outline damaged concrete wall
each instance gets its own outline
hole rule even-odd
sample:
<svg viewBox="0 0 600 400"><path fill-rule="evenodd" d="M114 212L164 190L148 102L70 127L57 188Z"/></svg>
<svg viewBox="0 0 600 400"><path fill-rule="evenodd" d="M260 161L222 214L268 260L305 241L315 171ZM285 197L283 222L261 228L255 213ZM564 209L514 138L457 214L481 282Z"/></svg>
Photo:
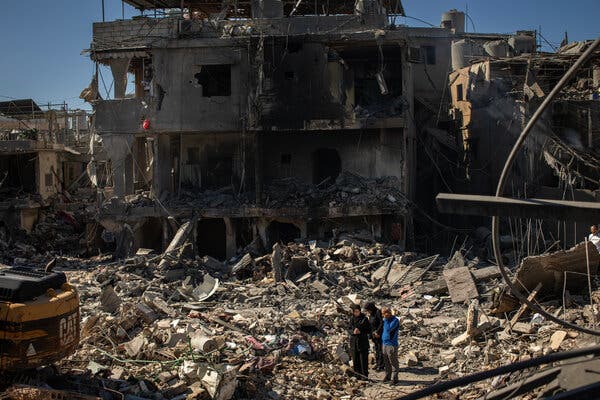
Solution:
<svg viewBox="0 0 600 400"><path fill-rule="evenodd" d="M449 88L452 105L452 114L462 138L463 161L466 167L466 172L470 184L462 190L470 193L489 194L494 192L496 183L503 167L504 162L527 119L531 106L511 95L511 86L505 77L511 73L506 71L503 65L497 65L485 61L461 69L450 74ZM530 136L526 142L526 151L518 154L516 161L516 173L510 176L519 188L522 182L535 180L537 184L548 184L553 181L551 171L540 162L539 154L542 150L545 139L543 132L548 126L548 115L545 115L535 129L541 134Z"/></svg>
<svg viewBox="0 0 600 400"><path fill-rule="evenodd" d="M398 129L377 131L315 132L299 134L295 133L282 133L266 135L264 142L264 173L267 181L279 178L294 177L304 182L313 183L318 183L330 173L337 171L333 179L342 171L346 171L366 177L395 176L401 179L403 166L403 129Z"/></svg>
<svg viewBox="0 0 600 400"><path fill-rule="evenodd" d="M121 197L134 192L134 181L133 172L134 168L133 153L133 148L132 150L134 135L111 135L103 135L104 147L111 162L113 182L114 195Z"/></svg>
<svg viewBox="0 0 600 400"><path fill-rule="evenodd" d="M101 134L110 133L139 133L143 132L142 121L149 116L150 111L142 105L143 98L126 99L108 100L100 101L94 104L95 115L94 122L96 128Z"/></svg>
<svg viewBox="0 0 600 400"><path fill-rule="evenodd" d="M58 155L55 151L40 151L38 154L38 165L37 176L38 192L43 199L45 199L56 194L60 185L60 181L62 173L62 168L59 164Z"/></svg>
<svg viewBox="0 0 600 400"><path fill-rule="evenodd" d="M154 131L172 132L177 131L232 131L241 129L241 113L245 108L247 90L244 76L246 69L245 62L246 58L244 49L232 47L186 47L196 44L192 41L179 41L178 48L154 49L153 54L154 82L156 93L164 93L164 98L156 104L155 112L150 117Z"/></svg>
<svg viewBox="0 0 600 400"><path fill-rule="evenodd" d="M208 134L181 135L181 182L183 187L189 187L205 189L217 189L232 185L239 186L244 167L242 149L242 136L238 133L206 133ZM253 172L253 168L245 173Z"/></svg>
<svg viewBox="0 0 600 400"><path fill-rule="evenodd" d="M443 97L448 76L448 72L451 66L451 38L447 33L435 31L428 28L411 28L410 35L407 45L412 48L410 52L413 66L415 96L429 101L438 106L440 101ZM416 52L420 53L418 63L415 57Z"/></svg>
<svg viewBox="0 0 600 400"><path fill-rule="evenodd" d="M263 127L276 126L282 128L303 128L304 121L315 119L332 119L339 120L343 118L346 106L347 92L351 87L337 58L329 57L328 47L321 43L312 43L304 41L273 40L265 43L264 58L264 86L257 105L260 110L260 114L257 118Z"/></svg>

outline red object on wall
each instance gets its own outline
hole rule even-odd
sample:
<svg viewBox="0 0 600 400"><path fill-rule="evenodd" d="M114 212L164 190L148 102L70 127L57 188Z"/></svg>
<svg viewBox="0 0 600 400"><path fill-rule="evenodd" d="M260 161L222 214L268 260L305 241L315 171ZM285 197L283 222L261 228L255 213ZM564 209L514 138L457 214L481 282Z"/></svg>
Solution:
<svg viewBox="0 0 600 400"><path fill-rule="evenodd" d="M150 127L150 121L149 119L145 119L142 124L142 126L144 130L148 130Z"/></svg>

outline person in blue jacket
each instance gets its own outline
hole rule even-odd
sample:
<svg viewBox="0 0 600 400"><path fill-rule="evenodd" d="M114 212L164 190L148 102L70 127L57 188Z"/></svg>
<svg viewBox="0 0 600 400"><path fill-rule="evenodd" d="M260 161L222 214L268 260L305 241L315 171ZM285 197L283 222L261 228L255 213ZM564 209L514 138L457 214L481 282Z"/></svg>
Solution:
<svg viewBox="0 0 600 400"><path fill-rule="evenodd" d="M398 382L399 362L398 364L398 332L400 327L398 318L393 315L389 307L382 308L383 324L383 331L381 336L383 348L382 350L384 359L385 375L384 382L391 381L395 384Z"/></svg>

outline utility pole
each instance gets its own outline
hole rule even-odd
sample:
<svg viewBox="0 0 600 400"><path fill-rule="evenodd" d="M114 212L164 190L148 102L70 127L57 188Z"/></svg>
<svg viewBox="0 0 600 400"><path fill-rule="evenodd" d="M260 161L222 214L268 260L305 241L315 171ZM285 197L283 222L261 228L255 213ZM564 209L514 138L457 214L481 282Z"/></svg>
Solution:
<svg viewBox="0 0 600 400"><path fill-rule="evenodd" d="M102 21L105 22L105 1L103 0L101 1L102 7Z"/></svg>

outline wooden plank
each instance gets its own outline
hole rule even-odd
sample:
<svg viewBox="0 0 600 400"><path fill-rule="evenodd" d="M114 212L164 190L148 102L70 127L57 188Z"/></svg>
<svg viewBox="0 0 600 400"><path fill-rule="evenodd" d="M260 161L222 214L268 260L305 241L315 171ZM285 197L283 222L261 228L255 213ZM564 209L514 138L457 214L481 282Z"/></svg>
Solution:
<svg viewBox="0 0 600 400"><path fill-rule="evenodd" d="M443 271L443 276L447 286L452 302L457 303L465 302L467 300L473 299L479 296L475 282L468 267L460 267L458 268L447 269Z"/></svg>
<svg viewBox="0 0 600 400"><path fill-rule="evenodd" d="M520 307L519 309L511 319L509 325L511 329L516 324L528 307L527 304L523 303ZM531 302L535 298L539 291L542 287L542 283L540 282L529 295L527 299Z"/></svg>

